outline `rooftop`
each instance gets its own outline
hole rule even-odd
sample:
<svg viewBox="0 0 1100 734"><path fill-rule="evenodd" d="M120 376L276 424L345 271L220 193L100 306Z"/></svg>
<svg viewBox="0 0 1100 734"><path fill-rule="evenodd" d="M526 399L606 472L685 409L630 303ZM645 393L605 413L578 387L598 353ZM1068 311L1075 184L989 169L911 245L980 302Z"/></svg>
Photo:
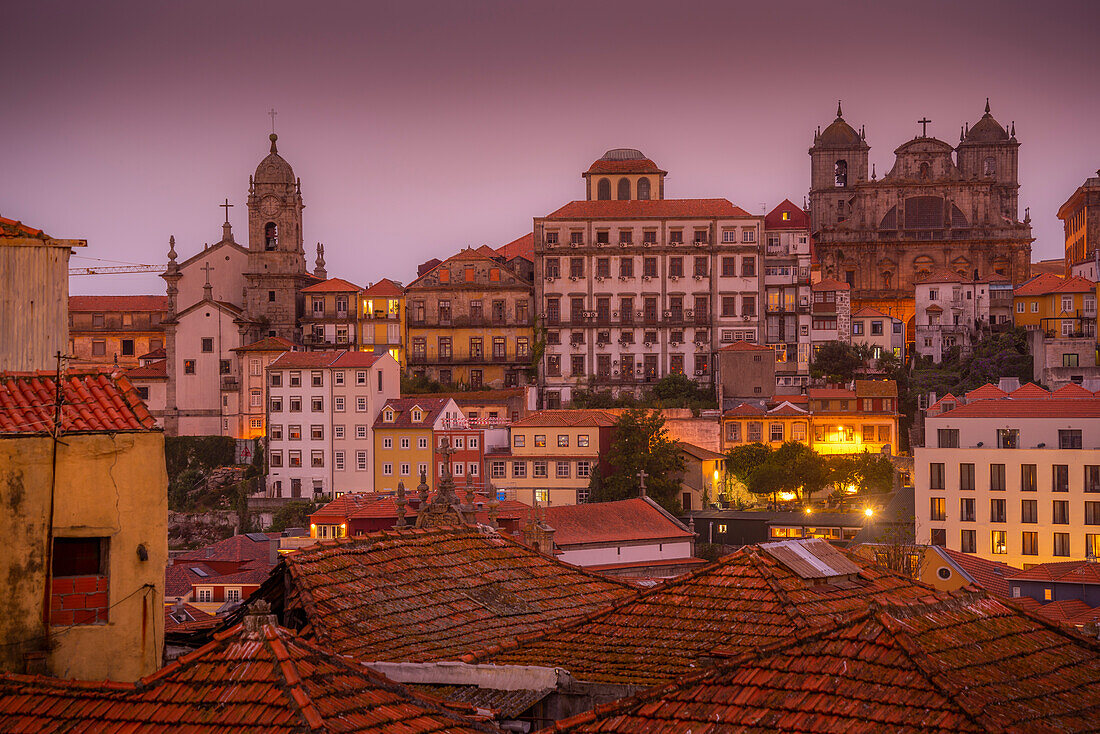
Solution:
<svg viewBox="0 0 1100 734"><path fill-rule="evenodd" d="M785 230L789 229L808 230L810 226L810 217L808 213L787 198L765 216L765 230Z"/></svg>
<svg viewBox="0 0 1100 734"><path fill-rule="evenodd" d="M547 220L681 218L686 219L727 218L737 218L752 217L749 213L725 199L662 199L658 200L607 200L573 201L546 216Z"/></svg>
<svg viewBox="0 0 1100 734"><path fill-rule="evenodd" d="M943 546L936 546L935 550L945 557L963 573L965 577L998 598L1008 599L1011 595L1007 579L1020 572L1020 570L1007 564L988 560L975 555L949 549Z"/></svg>
<svg viewBox="0 0 1100 734"><path fill-rule="evenodd" d="M620 501L546 507L545 522L555 529L554 544L563 548L567 546L609 544L631 541L685 540L693 538L694 534L649 498L636 498Z"/></svg>
<svg viewBox="0 0 1100 734"><path fill-rule="evenodd" d="M127 377L91 372L68 372L61 382L62 405L60 431L65 432L109 432L148 430L155 428L155 421ZM45 433L53 430L58 386L53 372L0 373L0 434L26 434Z"/></svg>
<svg viewBox="0 0 1100 734"><path fill-rule="evenodd" d="M70 295L69 300L69 312L167 312L170 302L168 296L152 295Z"/></svg>
<svg viewBox="0 0 1100 734"><path fill-rule="evenodd" d="M286 614L293 610L309 627L309 633L331 654L350 655L364 661L395 661L418 662L458 659L462 655L489 645L557 627L638 593L635 587L559 562L507 538L468 527L386 531L338 541L326 541L283 557L269 582L259 591Z"/></svg>
<svg viewBox="0 0 1100 734"><path fill-rule="evenodd" d="M586 173L590 174L597 173L667 173L660 170L657 165L640 151L635 149L619 148L606 151L604 155L590 166Z"/></svg>
<svg viewBox="0 0 1100 734"><path fill-rule="evenodd" d="M404 295L404 289L394 281L387 278L383 278L363 290L362 297L389 298L395 298Z"/></svg>
<svg viewBox="0 0 1100 734"><path fill-rule="evenodd" d="M1008 577L1012 580L1020 580L1080 584L1100 584L1100 563L1093 561L1084 560L1038 564L1022 571L1017 571Z"/></svg>
<svg viewBox="0 0 1100 734"><path fill-rule="evenodd" d="M341 278L334 277L301 289L302 293L326 293L347 292L356 293L360 291L360 287Z"/></svg>
<svg viewBox="0 0 1100 734"><path fill-rule="evenodd" d="M388 400L378 414L374 422L374 428L404 428L417 427L430 428L452 400L448 398L434 397L423 395ZM418 422L412 421L412 410L418 407L423 411L422 420ZM393 410L394 420L388 421L384 419L388 410Z"/></svg>
<svg viewBox="0 0 1100 734"><path fill-rule="evenodd" d="M1100 418L1100 398L1055 400L1048 398L1000 399L988 399L961 405L936 417L935 419L976 418L1060 418L1064 419L1085 418Z"/></svg>
<svg viewBox="0 0 1100 734"><path fill-rule="evenodd" d="M824 279L812 284L811 291L848 291L852 288L848 283L838 281L834 279Z"/></svg>
<svg viewBox="0 0 1100 734"><path fill-rule="evenodd" d="M606 427L616 424L617 418L613 412L597 409L548 409L533 413L511 424L512 428L535 427Z"/></svg>
<svg viewBox="0 0 1100 734"><path fill-rule="evenodd" d="M497 254L506 260L510 260L517 257L522 257L534 262L534 238L533 233L528 233L507 244L502 246L496 250Z"/></svg>

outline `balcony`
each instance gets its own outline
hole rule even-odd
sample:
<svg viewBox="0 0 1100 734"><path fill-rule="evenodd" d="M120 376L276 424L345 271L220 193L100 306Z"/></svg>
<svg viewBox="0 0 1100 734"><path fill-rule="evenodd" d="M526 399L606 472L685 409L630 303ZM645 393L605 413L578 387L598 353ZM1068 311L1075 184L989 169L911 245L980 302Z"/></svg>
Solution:
<svg viewBox="0 0 1100 734"><path fill-rule="evenodd" d="M384 310L376 310L373 312L364 312L363 317L364 320L375 321L400 321L400 313L390 313Z"/></svg>
<svg viewBox="0 0 1100 734"><path fill-rule="evenodd" d="M239 391L240 385L238 378L234 377L223 377L221 379L221 391L226 392L235 392Z"/></svg>
<svg viewBox="0 0 1100 734"><path fill-rule="evenodd" d="M303 344L307 346L345 348L355 345L355 341L353 338L346 336L329 338L322 335L307 334L302 337Z"/></svg>
<svg viewBox="0 0 1100 734"><path fill-rule="evenodd" d="M530 366L530 356L511 355L505 356L494 356L490 354L473 355L463 354L448 356L442 356L418 354L408 354L407 359L409 365L432 365L439 366L462 365L483 365Z"/></svg>

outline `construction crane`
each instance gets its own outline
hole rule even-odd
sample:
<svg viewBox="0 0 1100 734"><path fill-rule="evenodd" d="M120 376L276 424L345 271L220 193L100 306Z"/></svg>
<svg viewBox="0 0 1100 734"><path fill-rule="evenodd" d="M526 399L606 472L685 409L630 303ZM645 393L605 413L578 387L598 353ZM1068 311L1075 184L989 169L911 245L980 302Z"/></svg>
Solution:
<svg viewBox="0 0 1100 734"><path fill-rule="evenodd" d="M167 265L125 265L123 266L111 266L70 268L68 272L68 276L78 276L108 274L159 272L165 272Z"/></svg>

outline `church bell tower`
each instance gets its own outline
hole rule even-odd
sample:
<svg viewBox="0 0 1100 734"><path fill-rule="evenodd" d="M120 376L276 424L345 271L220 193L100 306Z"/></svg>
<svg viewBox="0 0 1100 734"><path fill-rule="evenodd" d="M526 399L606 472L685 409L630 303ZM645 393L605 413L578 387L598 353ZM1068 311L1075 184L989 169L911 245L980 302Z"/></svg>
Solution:
<svg viewBox="0 0 1100 734"><path fill-rule="evenodd" d="M300 340L297 321L302 314L303 300L299 292L314 281L307 271L303 244L302 217L303 204L299 180L295 178L292 168L277 152L277 134L271 133L270 138L270 153L260 163L250 181L248 203L248 258L246 316L253 324L250 335L253 340L269 336L280 336L296 342Z"/></svg>

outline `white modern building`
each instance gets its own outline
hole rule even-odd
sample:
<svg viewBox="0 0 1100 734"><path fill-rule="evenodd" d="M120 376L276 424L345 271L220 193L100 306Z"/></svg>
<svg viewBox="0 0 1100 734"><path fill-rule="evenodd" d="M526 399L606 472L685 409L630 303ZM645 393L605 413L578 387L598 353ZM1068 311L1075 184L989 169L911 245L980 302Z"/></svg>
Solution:
<svg viewBox="0 0 1100 734"><path fill-rule="evenodd" d="M1073 384L1052 394L1028 384L1005 397L974 399L933 417L931 410L925 424L926 446L915 449L916 542L930 543L1022 568L1040 563L1083 559L1100 555L1100 399ZM998 391L989 387L980 390L995 395Z"/></svg>
<svg viewBox="0 0 1100 734"><path fill-rule="evenodd" d="M268 496L298 498L333 497L340 492L373 491L373 423L383 405L400 394L400 368L390 354L378 355L346 351L285 352L267 367ZM366 465L359 459L365 455Z"/></svg>
<svg viewBox="0 0 1100 734"><path fill-rule="evenodd" d="M763 216L754 216L724 199L664 199L664 172L637 150L615 149L596 161L585 173L587 199L571 202L534 222L536 301L547 331L547 344L540 370L546 408L568 405L574 388L608 389L617 394L638 393L641 386L679 372L709 385L712 373L711 354L721 343L759 340Z"/></svg>
<svg viewBox="0 0 1100 734"><path fill-rule="evenodd" d="M990 328L991 290L987 281L973 281L954 272L938 271L918 281L915 285L915 348L918 354L931 357L934 363L941 363L944 353L957 346L964 355L969 352L982 331Z"/></svg>

